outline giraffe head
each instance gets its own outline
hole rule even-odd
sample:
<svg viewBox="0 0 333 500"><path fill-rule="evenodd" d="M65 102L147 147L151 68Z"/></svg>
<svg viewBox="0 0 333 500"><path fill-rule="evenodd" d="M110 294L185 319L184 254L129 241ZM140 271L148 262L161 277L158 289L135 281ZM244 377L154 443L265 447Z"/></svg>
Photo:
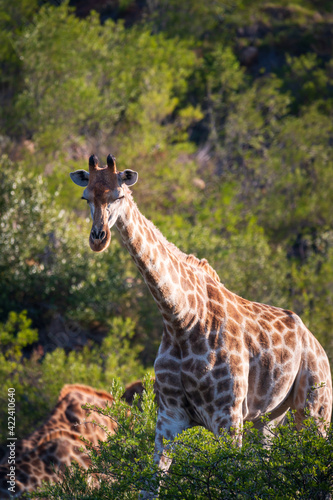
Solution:
<svg viewBox="0 0 333 500"><path fill-rule="evenodd" d="M126 200L126 189L124 189L124 185L130 186L136 183L138 178L137 172L127 169L122 172L118 172L116 168L115 158L109 154L107 158L107 166L99 167L97 156L93 155L89 157L89 172L84 170L80 170L70 173L70 177L75 184L85 188L83 194L82 199L86 200L90 206L92 219L92 228L90 233L89 242L91 249L96 252L102 252L109 246L111 239L111 234L110 229L115 223L122 209Z"/></svg>

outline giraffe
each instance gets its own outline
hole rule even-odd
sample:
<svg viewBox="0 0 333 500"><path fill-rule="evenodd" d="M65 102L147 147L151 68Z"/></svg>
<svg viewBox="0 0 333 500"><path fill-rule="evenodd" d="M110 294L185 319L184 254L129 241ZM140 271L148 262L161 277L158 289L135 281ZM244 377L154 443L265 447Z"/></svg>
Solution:
<svg viewBox="0 0 333 500"><path fill-rule="evenodd" d="M106 440L107 435L101 427L92 423L91 420L95 420L99 424L106 426L110 434L115 432L116 424L110 419L94 411L89 415L87 422L87 411L81 408L82 404L89 403L102 408L113 403L114 399L109 393L103 390L96 390L88 386L77 384L71 384L63 387L60 393L57 404L46 421L27 438L17 442L15 448L15 482L14 489L9 490L10 483L8 483L11 463L7 455L2 461L0 468L0 498L16 498L20 496L26 491L32 491L41 486L42 481L55 482L59 479L54 469L60 469L66 466L70 466L73 461L78 463L86 470L90 464L90 459L86 452L82 452L79 448L84 447L84 442L80 436L89 441L94 447L98 447L100 441Z"/></svg>
<svg viewBox="0 0 333 500"><path fill-rule="evenodd" d="M111 227L115 225L125 246L143 277L161 312L164 324L161 342L154 365L159 402L155 439L155 461L165 473L172 464L163 446L163 437L171 441L184 430L195 425L203 426L217 435L223 428L231 431L240 427L247 420L260 428L262 415L268 415L270 422L279 423L290 408L295 410L298 426L303 422L305 407L316 418L324 433L323 420L330 422L332 402L332 381L328 359L323 348L297 315L291 311L246 300L228 290L205 259L200 260L192 255L186 255L166 239L154 225L141 214L133 199L129 187L137 182L138 174L132 170L117 171L115 158L108 154L106 166L99 166L97 157L93 154L89 159L89 171L78 170L70 174L72 181L84 189L82 198L89 203L93 223L88 243L94 252L102 252L109 246L111 239ZM151 498L155 493L143 491L142 498ZM321 384L320 389L310 389Z"/></svg>
<svg viewBox="0 0 333 500"><path fill-rule="evenodd" d="M144 386L141 380L137 380L137 381L131 383L126 386L126 390L122 397L128 405L132 406L133 404L134 397L137 393L139 396L139 408L141 408L142 395L143 395L144 390ZM156 389L156 384L154 379L154 383L153 388L154 386L155 401L157 405L159 404L158 397L158 393Z"/></svg>
<svg viewBox="0 0 333 500"><path fill-rule="evenodd" d="M128 405L132 406L135 394L139 394L139 398L141 398L144 390L144 388L143 384L141 380L137 380L126 386L126 390L123 396L122 397L126 402Z"/></svg>
<svg viewBox="0 0 333 500"><path fill-rule="evenodd" d="M103 441L107 438L107 434L100 425L106 427L109 433L114 434L117 424L111 419L92 410L87 420L87 411L82 409L82 405L89 403L95 406L104 408L114 402L112 395L103 390L98 390L82 384L66 384L62 389L58 398L58 402L48 418L41 426L26 438L15 443L15 495L11 496L11 492L8 489L8 475L10 471L10 465L7 454L0 463L0 498L16 498L20 496L26 491L32 491L41 486L42 481L55 482L60 479L54 469L61 469L65 466L70 466L73 461L78 463L86 470L90 465L90 459L86 452L79 451L85 444L81 436L95 447L99 446L99 441ZM131 406L135 393L143 393L143 385L141 381L136 381L126 386L122 398ZM99 425L92 424L92 420L96 421Z"/></svg>

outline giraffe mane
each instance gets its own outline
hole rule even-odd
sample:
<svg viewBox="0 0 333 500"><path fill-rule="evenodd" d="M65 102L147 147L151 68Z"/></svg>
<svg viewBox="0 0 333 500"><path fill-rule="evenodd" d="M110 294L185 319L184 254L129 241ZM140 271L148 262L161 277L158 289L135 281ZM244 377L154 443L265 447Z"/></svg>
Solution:
<svg viewBox="0 0 333 500"><path fill-rule="evenodd" d="M199 259L195 256L192 254L188 255L187 255L186 259L185 259L188 264L201 268L214 280L220 283L220 279L217 273L211 266L206 259Z"/></svg>
<svg viewBox="0 0 333 500"><path fill-rule="evenodd" d="M58 400L59 403L62 399L63 399L70 393L74 391L78 391L85 394L95 395L104 399L106 399L110 401L110 402L114 402L114 398L111 394L104 390L99 390L92 388L92 387L81 384L66 384L61 390Z"/></svg>
<svg viewBox="0 0 333 500"><path fill-rule="evenodd" d="M167 240L167 239L161 232L153 223L153 222L141 214L149 228L156 233L163 245L167 248L179 258L184 262L194 267L198 267L205 272L215 281L220 282L220 279L217 273L208 262L206 259L200 259L192 254L187 254L183 252L175 245ZM131 190L126 186L124 186L128 197L132 202L137 208L137 206L132 196Z"/></svg>

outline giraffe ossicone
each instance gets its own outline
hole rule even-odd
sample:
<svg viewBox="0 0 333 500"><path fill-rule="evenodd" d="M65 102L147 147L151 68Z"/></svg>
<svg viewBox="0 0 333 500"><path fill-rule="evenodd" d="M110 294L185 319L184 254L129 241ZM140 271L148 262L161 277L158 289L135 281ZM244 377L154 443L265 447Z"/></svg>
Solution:
<svg viewBox="0 0 333 500"><path fill-rule="evenodd" d="M332 382L328 358L323 348L297 315L290 311L244 299L226 289L208 262L182 252L165 238L153 224L141 214L132 197L129 187L137 182L138 174L129 169L119 173L109 155L107 166L99 168L96 157L90 157L89 172L80 170L70 174L73 182L85 188L83 196L89 202L93 222L89 240L92 251L103 251L109 246L111 238L110 229L115 226L152 294L163 317L164 328L161 342L155 363L156 387L159 394L159 404L155 443L155 461L166 471L171 463L163 454L163 438L170 440L185 429L197 425L202 425L217 435L221 428L238 428L246 421L252 421L260 428L262 415L268 415L271 422L279 423L290 408L296 410L297 423L301 425L306 407L324 429L322 420L330 422L332 403ZM146 493L142 498L149 498L154 494ZM316 391L310 388L323 384Z"/></svg>

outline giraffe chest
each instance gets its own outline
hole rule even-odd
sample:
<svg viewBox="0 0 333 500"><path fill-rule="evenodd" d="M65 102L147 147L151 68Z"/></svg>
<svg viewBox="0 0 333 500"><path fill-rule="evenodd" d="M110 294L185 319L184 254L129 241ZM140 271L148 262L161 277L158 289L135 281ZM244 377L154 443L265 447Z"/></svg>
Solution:
<svg viewBox="0 0 333 500"><path fill-rule="evenodd" d="M162 341L158 355L155 362L155 370L157 386L163 406L167 408L178 408L184 410L194 424L204 425L208 428L212 428L211 422L214 415L224 405L233 402L235 387L235 375L230 367L227 349L219 346L212 348L205 337L193 343L189 342L185 343L171 343L167 335ZM199 349L198 343L202 345Z"/></svg>

